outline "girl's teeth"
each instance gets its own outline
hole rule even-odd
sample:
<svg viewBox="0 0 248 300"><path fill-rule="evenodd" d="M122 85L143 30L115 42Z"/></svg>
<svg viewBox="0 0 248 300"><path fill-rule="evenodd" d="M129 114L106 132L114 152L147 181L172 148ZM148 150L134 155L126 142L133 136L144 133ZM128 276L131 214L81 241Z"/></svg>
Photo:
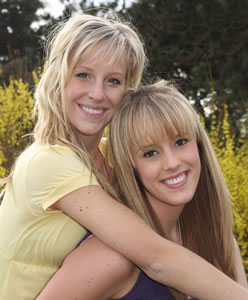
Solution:
<svg viewBox="0 0 248 300"><path fill-rule="evenodd" d="M99 114L103 113L103 109L98 109L100 110L94 109L80 105L81 108L85 111L91 114Z"/></svg>
<svg viewBox="0 0 248 300"><path fill-rule="evenodd" d="M185 173L183 174L177 178L171 179L166 180L165 183L169 185L173 185L177 184L181 182L185 179L186 176Z"/></svg>

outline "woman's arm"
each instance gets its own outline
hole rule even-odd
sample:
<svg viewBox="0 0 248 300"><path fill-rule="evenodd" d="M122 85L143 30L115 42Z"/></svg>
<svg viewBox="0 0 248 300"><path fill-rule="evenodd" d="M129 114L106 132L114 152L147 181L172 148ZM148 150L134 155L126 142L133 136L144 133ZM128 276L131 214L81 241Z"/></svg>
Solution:
<svg viewBox="0 0 248 300"><path fill-rule="evenodd" d="M241 256L239 247L235 239L234 238L234 243L235 267L237 279L237 282L243 286L247 288L248 286L245 272L244 267L243 265Z"/></svg>
<svg viewBox="0 0 248 300"><path fill-rule="evenodd" d="M161 237L156 233L139 217L135 213L112 198L98 186L87 186L79 189L69 194L57 202L54 207L63 211L87 228L96 236L110 247L117 251L137 265L149 276L156 281L179 290L186 294L202 300L231 300L235 299L244 300L248 300L248 290L240 286L214 267L192 252Z"/></svg>
<svg viewBox="0 0 248 300"><path fill-rule="evenodd" d="M115 298L119 298L125 295L131 290L137 279L139 271L132 263L118 253L107 246L94 236L92 236L85 241L66 258L61 269L60 268L43 290L36 300L72 300L76 299L91 300L105 300Z"/></svg>

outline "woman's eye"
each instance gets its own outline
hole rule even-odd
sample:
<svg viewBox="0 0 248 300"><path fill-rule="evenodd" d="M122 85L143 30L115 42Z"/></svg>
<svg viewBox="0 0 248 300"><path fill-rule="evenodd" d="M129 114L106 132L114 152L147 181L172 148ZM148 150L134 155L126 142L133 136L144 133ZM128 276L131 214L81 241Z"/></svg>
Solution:
<svg viewBox="0 0 248 300"><path fill-rule="evenodd" d="M176 147L185 145L188 141L188 139L184 138L179 138L181 139L177 139L175 143L175 145Z"/></svg>
<svg viewBox="0 0 248 300"><path fill-rule="evenodd" d="M77 77L82 78L89 78L89 74L87 73L79 73L78 72Z"/></svg>
<svg viewBox="0 0 248 300"><path fill-rule="evenodd" d="M152 157L158 154L158 151L154 150L150 150L150 151L145 152L143 156L146 157Z"/></svg>
<svg viewBox="0 0 248 300"><path fill-rule="evenodd" d="M115 78L111 78L108 80L111 84L118 85L121 83L120 80L119 80Z"/></svg>

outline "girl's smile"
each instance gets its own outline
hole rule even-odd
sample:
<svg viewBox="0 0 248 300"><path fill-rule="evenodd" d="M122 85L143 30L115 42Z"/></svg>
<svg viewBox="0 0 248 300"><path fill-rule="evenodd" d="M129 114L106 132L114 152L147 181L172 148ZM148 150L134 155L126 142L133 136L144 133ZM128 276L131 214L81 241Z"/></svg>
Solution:
<svg viewBox="0 0 248 300"><path fill-rule="evenodd" d="M165 184L168 188L177 188L182 186L187 183L188 175L189 171L186 171L164 180L161 180L161 182Z"/></svg>

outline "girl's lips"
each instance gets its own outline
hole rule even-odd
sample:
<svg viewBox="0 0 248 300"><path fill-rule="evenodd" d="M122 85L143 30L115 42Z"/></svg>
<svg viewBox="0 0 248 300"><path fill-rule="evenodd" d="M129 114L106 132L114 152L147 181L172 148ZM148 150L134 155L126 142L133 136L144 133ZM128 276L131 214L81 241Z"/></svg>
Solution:
<svg viewBox="0 0 248 300"><path fill-rule="evenodd" d="M177 188L182 186L187 182L188 176L188 171L184 171L186 172L181 173L178 175L167 179L162 181L162 183L166 185L167 187L172 188Z"/></svg>

